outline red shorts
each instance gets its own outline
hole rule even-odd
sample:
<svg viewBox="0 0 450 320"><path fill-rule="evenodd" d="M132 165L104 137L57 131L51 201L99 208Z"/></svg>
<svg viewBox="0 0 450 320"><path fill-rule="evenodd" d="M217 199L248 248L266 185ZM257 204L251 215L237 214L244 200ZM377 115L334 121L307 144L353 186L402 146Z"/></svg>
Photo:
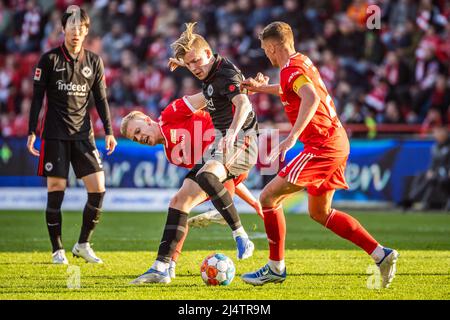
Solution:
<svg viewBox="0 0 450 320"><path fill-rule="evenodd" d="M346 182L344 173L348 157L340 157L334 158L321 156L312 152L304 151L295 157L279 172L279 176L287 179L288 182L306 188L308 193L314 196L320 195L329 190L340 189L347 189L349 188Z"/></svg>
<svg viewBox="0 0 450 320"><path fill-rule="evenodd" d="M232 179L234 186L237 186L238 185L247 179L248 175L248 171L244 173L233 179Z"/></svg>

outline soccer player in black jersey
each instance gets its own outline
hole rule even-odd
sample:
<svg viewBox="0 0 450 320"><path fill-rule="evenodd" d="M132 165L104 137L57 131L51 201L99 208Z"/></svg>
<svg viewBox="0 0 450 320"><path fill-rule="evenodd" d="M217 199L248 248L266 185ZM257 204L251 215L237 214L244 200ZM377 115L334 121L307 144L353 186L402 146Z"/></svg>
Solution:
<svg viewBox="0 0 450 320"><path fill-rule="evenodd" d="M228 60L218 55L214 55L209 45L202 36L193 33L194 23L188 23L187 28L180 38L171 45L176 57L168 62L172 71L178 66L185 66L198 78L203 81L203 95L195 95L200 101L192 106L194 110L204 108L210 113L215 130L215 140L211 153L204 154L204 162L197 165L188 174L176 196L171 199L169 206L165 229L160 244L157 258L149 270L133 281L132 284L151 283L170 283L169 267L170 259L178 243L186 231L188 213L198 204L208 197L231 228L237 247L237 259L248 259L253 253L254 247L242 225L231 196L223 184L226 180L235 178L249 171L257 161L257 123L256 116L246 94L242 93L239 88L243 77L240 71Z"/></svg>
<svg viewBox="0 0 450 320"><path fill-rule="evenodd" d="M46 219L53 252L52 257L55 264L68 264L62 244L61 235L62 216L61 208L67 183L70 163L77 177L82 179L88 193L83 213L83 220L79 238L72 250L73 255L92 263L102 263L90 246L90 240L94 229L100 217L105 190L105 180L102 163L95 142L88 110L89 94L93 94L96 108L104 125L106 148L110 156L117 144L113 135L106 94L103 63L99 56L83 48L83 42L89 30L90 19L84 10L76 6L70 6L61 18L64 36L64 43L42 55L34 74L34 89L29 121L29 132L27 147L30 153L39 157L38 175L47 177L48 198L46 212ZM41 127L41 144L39 152L34 148L39 113L46 93L47 105Z"/></svg>
<svg viewBox="0 0 450 320"><path fill-rule="evenodd" d="M177 60L202 82L202 89L206 102L206 110L210 113L216 132L216 138L215 147L205 164L195 177L198 184L211 198L214 205L231 227L238 246L238 252L242 252L242 255L252 255L253 245L242 227L241 222L231 197L223 186L223 182L250 170L257 161L257 119L247 95L240 88L240 84L244 77L238 68L227 59L217 54L213 54L212 49L204 38L193 31L195 23L188 23L184 32L171 46L174 52L175 59L172 59L172 69L177 66Z"/></svg>

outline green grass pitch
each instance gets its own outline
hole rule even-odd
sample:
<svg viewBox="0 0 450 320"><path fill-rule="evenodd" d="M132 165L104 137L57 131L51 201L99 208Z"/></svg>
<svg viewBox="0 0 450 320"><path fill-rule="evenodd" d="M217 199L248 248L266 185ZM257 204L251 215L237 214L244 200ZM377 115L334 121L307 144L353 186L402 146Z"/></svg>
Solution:
<svg viewBox="0 0 450 320"><path fill-rule="evenodd" d="M205 229L191 229L177 267L177 278L167 285L149 285L133 286L128 283L145 271L154 260L165 220L165 213L155 214L133 213L104 213L94 235L93 246L97 253L104 261L104 265L87 264L68 255L70 267L51 265L50 244L42 212L0 212L0 299L178 299L275 299L279 300L330 299L450 299L450 215L431 213L354 213L355 217L384 245L395 248L400 252L397 276L389 289L373 289L372 260L363 251L320 226L305 215L287 215L287 245L286 258L288 277L284 284L272 284L261 287L252 287L242 282L239 276L262 266L267 260L268 252L263 223L256 215L242 215L243 223L255 243L256 249L254 256L244 261L237 261L231 233L226 227L215 225ZM208 287L203 284L199 271L200 262L211 252L223 252L236 263L236 276L231 285L222 287ZM81 212L63 212L63 241L68 252L77 239L81 221ZM79 270L80 288L67 288L72 284Z"/></svg>

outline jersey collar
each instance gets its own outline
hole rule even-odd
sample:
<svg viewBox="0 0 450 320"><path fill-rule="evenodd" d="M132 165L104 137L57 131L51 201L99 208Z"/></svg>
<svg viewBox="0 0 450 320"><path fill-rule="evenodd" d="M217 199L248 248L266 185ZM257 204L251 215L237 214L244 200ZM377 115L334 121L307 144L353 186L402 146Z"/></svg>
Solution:
<svg viewBox="0 0 450 320"><path fill-rule="evenodd" d="M62 43L60 47L65 59L67 62L82 61L82 58L83 60L85 54L84 52L84 48L82 47L76 59L72 58L72 57L69 52L64 43Z"/></svg>
<svg viewBox="0 0 450 320"><path fill-rule="evenodd" d="M203 82L207 83L211 81L222 63L223 59L219 54L215 54L214 53L215 61L212 66L210 71L207 76Z"/></svg>
<svg viewBox="0 0 450 320"><path fill-rule="evenodd" d="M287 63L284 65L282 69L283 69L289 66L292 58L293 58L299 54L299 52L294 52L296 53L291 54L288 59Z"/></svg>

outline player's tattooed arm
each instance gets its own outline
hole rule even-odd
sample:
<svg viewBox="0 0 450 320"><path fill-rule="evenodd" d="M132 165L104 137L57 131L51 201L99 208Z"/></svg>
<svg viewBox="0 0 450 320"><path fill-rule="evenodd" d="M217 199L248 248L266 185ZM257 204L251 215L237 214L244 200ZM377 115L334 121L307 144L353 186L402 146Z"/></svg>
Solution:
<svg viewBox="0 0 450 320"><path fill-rule="evenodd" d="M186 96L185 97L194 109L199 110L204 108L205 106L206 108L206 99L203 94L204 93L200 92L194 95Z"/></svg>
<svg viewBox="0 0 450 320"><path fill-rule="evenodd" d="M241 84L242 89L247 89L251 94L251 92L256 93L266 93L275 95L279 95L280 89L280 88L279 84L269 84L269 77L264 75L263 74L259 72L256 76L255 78L250 77L242 81Z"/></svg>

